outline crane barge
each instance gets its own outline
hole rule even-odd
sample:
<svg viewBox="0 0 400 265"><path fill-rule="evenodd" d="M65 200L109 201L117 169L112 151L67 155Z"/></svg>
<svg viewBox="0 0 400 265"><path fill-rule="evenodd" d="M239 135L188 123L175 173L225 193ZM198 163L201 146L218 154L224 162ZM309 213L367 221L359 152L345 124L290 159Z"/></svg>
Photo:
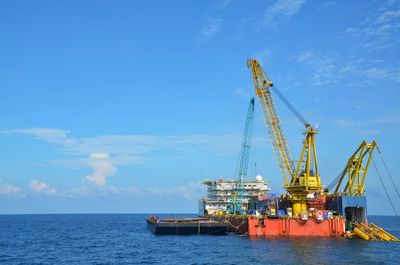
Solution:
<svg viewBox="0 0 400 265"><path fill-rule="evenodd" d="M269 211L269 203L267 203L264 216L251 216L245 219L245 227L237 230L250 236L305 236L356 237L368 240L398 241L398 239L381 228L373 224L368 227L368 222L366 212L365 180L372 157L373 152L376 146L376 142L368 143L363 141L360 146L350 158L346 166L336 179L327 188L323 188L319 171L315 138L318 132L290 103L277 89L273 89L273 83L263 69L258 61L254 59L248 59L247 64L251 71L256 95L257 95L270 140L283 181L283 187L287 193L276 199L280 216L272 216ZM291 153L275 103L274 94L278 95L288 108L305 126L305 138L299 158L296 165ZM243 218L233 217L230 221L236 225L243 225ZM335 187L334 192L330 194L330 189ZM341 185L345 183L345 187L341 191Z"/></svg>
<svg viewBox="0 0 400 265"><path fill-rule="evenodd" d="M207 181L202 183L208 185L208 199L200 199L202 212L199 218L169 218L159 219L153 216L147 218L148 227L155 233L178 234L224 234L229 231L250 236L259 236L263 237L280 236L345 237L379 241L400 241L394 236L375 224L368 225L366 196L365 191L365 181L371 161L375 164L372 156L375 149L380 153L377 143L373 140L370 144L364 140L349 159L346 165L339 175L326 187L322 184L319 171L315 138L318 132L290 103L276 88L257 60L248 58L247 64L251 71L256 95L257 95L270 140L283 181L284 194L280 196L274 196L266 193L269 189L261 176L257 176L256 181L250 182L246 181L254 116L254 98L251 98L247 115L238 166L237 181ZM293 160L288 141L285 136L281 120L275 103L274 94L278 96L305 127L303 144L298 161ZM253 209L249 207L248 199L258 198ZM387 168L386 168L398 195L400 196ZM227 198L223 200L220 193L225 194ZM381 156L385 168L386 164ZM251 196L247 194L250 190Z"/></svg>

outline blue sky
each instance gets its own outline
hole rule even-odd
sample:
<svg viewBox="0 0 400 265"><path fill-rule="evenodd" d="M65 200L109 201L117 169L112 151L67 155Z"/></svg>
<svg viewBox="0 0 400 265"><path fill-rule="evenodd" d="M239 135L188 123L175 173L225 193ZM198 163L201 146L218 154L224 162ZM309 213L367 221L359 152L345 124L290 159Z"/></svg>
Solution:
<svg viewBox="0 0 400 265"><path fill-rule="evenodd" d="M182 1L40 1L3 1L0 5L0 122L0 213L125 212L197 212L197 198L205 195L205 190L200 183L203 179L235 178L235 170L249 97L254 94L250 72L245 65L248 57L258 58L276 85L289 100L311 123L318 126L317 146L322 180L328 184L343 168L348 158L363 140L377 140L395 179L399 183L397 171L400 129L400 66L399 61L400 1L313 1L299 0L241 1L236 0ZM257 162L257 170L252 166L248 173L252 179L256 171L270 181L271 189L281 192L282 182L257 103L255 117L254 143L250 163ZM367 182L369 214L392 214L376 173L372 167ZM303 127L284 106L277 100L284 127L294 158L300 154ZM384 175L387 187L394 194L388 178Z"/></svg>

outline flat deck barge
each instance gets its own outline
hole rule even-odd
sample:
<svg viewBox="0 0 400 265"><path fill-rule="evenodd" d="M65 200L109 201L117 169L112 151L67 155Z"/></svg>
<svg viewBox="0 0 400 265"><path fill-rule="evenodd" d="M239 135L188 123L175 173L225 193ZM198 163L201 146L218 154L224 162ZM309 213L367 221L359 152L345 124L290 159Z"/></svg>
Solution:
<svg viewBox="0 0 400 265"><path fill-rule="evenodd" d="M149 230L156 234L161 235L198 235L202 234L213 235L225 235L227 232L230 225L228 222L222 221L214 220L210 218L163 218L159 219L158 217L154 216L149 216L147 219L147 226Z"/></svg>

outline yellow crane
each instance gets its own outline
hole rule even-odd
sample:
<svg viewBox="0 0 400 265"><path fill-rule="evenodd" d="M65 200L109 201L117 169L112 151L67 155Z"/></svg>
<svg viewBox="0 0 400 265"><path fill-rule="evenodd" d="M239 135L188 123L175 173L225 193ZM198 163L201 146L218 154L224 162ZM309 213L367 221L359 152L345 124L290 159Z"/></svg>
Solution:
<svg viewBox="0 0 400 265"><path fill-rule="evenodd" d="M310 193L322 193L322 186L319 174L315 140L315 135L318 133L291 104L286 99L276 88L274 91L283 101L294 114L306 127L305 138L302 149L301 154L296 167L292 158L288 143L283 130L282 124L279 117L272 91L273 83L264 71L258 61L254 59L248 59L247 64L251 70L256 94L258 96L262 112L269 135L270 139L281 174L284 180L284 187L289 194L294 216L298 216L303 212L307 210L307 195Z"/></svg>
<svg viewBox="0 0 400 265"><path fill-rule="evenodd" d="M369 166L372 159L372 155L377 145L375 140L370 143L368 143L364 140L348 161L345 168L339 176L337 184L334 193L336 194L340 192L345 193L351 196L365 196L365 181ZM345 184L344 189L340 191L341 184L343 183ZM365 164L363 159L367 157ZM347 179L345 180L346 175Z"/></svg>
<svg viewBox="0 0 400 265"><path fill-rule="evenodd" d="M339 195L357 198L357 203L361 203L364 196L365 198L365 182L371 161L373 161L373 154L375 149L379 149L375 140L370 143L368 143L364 140L349 159L345 167L338 177L329 185L328 189L336 185L334 192L335 197ZM372 223L368 228L368 224L358 221L351 222L353 227L352 232L346 235L348 237L357 237L364 240L383 241L393 241L400 242L400 240L382 228ZM352 204L354 213L363 211L360 206L356 208ZM344 188L340 189L343 184ZM391 204L390 198L388 197ZM386 193L385 186L384 188Z"/></svg>
<svg viewBox="0 0 400 265"><path fill-rule="evenodd" d="M319 195L326 195L323 191L319 173L315 139L317 132L275 87L273 92L279 96L293 113L306 127L305 136L301 153L296 166L292 158L288 142L284 134L283 128L279 116L272 91L273 83L264 71L258 61L254 59L248 59L247 64L251 70L256 94L258 96L262 112L281 174L284 180L284 187L288 193L294 216L298 216L307 210L307 195L311 193ZM330 186L336 185L335 194L340 196L344 195L354 198L365 198L365 180L375 147L379 150L375 141L368 143L363 141L359 147L350 158L345 168ZM399 242L400 240L383 229L372 223L369 228L366 224L357 221L353 222L354 228L352 232L346 235L349 237L358 237L362 239L369 240L396 241ZM340 186L345 183L344 189L339 192ZM348 204L351 207L355 205Z"/></svg>

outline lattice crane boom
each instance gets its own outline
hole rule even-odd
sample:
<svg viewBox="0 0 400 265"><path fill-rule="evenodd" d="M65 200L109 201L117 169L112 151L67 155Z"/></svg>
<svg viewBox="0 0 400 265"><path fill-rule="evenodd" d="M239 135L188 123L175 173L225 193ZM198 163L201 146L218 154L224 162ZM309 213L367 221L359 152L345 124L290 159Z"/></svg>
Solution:
<svg viewBox="0 0 400 265"><path fill-rule="evenodd" d="M293 106L289 102L277 89L273 89L276 93L293 113L306 127L306 138L304 142L300 157L297 162L297 167L295 168L287 140L285 136L277 110L272 91L273 83L265 73L257 60L249 59L247 62L248 67L251 68L252 75L256 93L258 97L270 139L281 174L284 180L284 187L289 193L294 215L297 216L307 210L307 195L311 193L317 193L321 194L322 188L318 167L315 139L317 132Z"/></svg>
<svg viewBox="0 0 400 265"><path fill-rule="evenodd" d="M348 194L352 196L364 196L365 188L365 181L366 177L372 157L372 155L377 145L375 141L368 143L364 140L358 148L354 153L349 159L344 169L337 180L337 184L334 193L342 192ZM339 190L343 182L345 185L342 191Z"/></svg>
<svg viewBox="0 0 400 265"><path fill-rule="evenodd" d="M247 62L248 67L251 68L252 75L256 93L259 99L260 104L269 135L270 140L272 145L280 172L284 179L284 187L286 188L289 184L295 171L294 164L287 140L284 134L281 121L279 117L275 101L271 93L272 82L263 70L257 60L249 59Z"/></svg>
<svg viewBox="0 0 400 265"><path fill-rule="evenodd" d="M247 176L251 145L253 128L254 120L254 97L251 97L246 118L241 149L239 160L238 173L238 179L240 183L244 182Z"/></svg>
<svg viewBox="0 0 400 265"><path fill-rule="evenodd" d="M241 213L242 211L243 198L245 194L245 188L243 184L247 177L249 160L250 156L250 151L252 139L253 126L254 122L254 96L250 100L246 118L241 147L239 158L237 166L237 173L238 181L236 185L236 191L233 195L233 213L237 212Z"/></svg>

